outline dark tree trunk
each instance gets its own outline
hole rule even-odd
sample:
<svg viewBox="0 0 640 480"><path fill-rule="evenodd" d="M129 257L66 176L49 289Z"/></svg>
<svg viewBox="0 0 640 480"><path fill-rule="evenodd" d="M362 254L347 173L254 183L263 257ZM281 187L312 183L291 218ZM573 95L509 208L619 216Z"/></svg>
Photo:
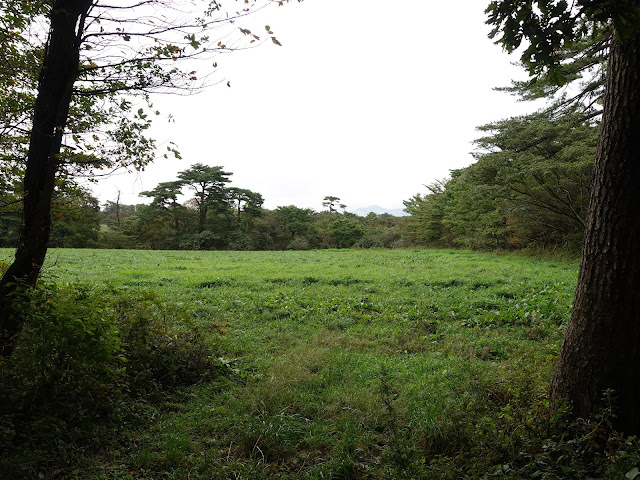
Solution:
<svg viewBox="0 0 640 480"><path fill-rule="evenodd" d="M178 236L180 232L180 227L178 211L178 205L174 201L174 205L172 207L172 213L174 220L174 225L176 236Z"/></svg>
<svg viewBox="0 0 640 480"><path fill-rule="evenodd" d="M198 199L199 214L198 233L202 233L204 230L206 219L208 208L207 204L208 200L206 194L203 188L203 191L198 193L199 201Z"/></svg>
<svg viewBox="0 0 640 480"><path fill-rule="evenodd" d="M202 233L204 230L204 226L205 224L207 211L205 207L201 206L200 205L199 214L199 218L198 233Z"/></svg>
<svg viewBox="0 0 640 480"><path fill-rule="evenodd" d="M626 39L612 42L608 66L603 118L595 161L593 182L581 265L573 311L559 356L551 391L553 402L563 399L569 400L574 415L586 417L598 410L604 389L614 389L618 408L617 427L627 433L640 433L640 32Z"/></svg>
<svg viewBox="0 0 640 480"><path fill-rule="evenodd" d="M13 338L20 328L20 320L13 310L11 305L18 285L35 285L46 255L51 223L51 204L56 174L60 164L60 152L64 128L66 124L74 83L78 74L79 64L80 33L83 27L84 16L92 4L92 0L56 0L52 8L50 35L47 52L41 70L24 180L24 193L23 220L14 261L0 281L0 355L10 355L13 349Z"/></svg>

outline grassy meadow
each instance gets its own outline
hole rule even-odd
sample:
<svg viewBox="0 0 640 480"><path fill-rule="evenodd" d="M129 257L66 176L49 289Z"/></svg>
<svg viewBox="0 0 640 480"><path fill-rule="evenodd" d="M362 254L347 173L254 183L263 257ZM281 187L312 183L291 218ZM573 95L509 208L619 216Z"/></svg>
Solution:
<svg viewBox="0 0 640 480"><path fill-rule="evenodd" d="M29 459L15 474L38 473L41 478L195 479L216 478L252 479L477 478L531 478L514 474L528 462L521 452L539 449L535 443L548 427L547 388L570 310L577 274L578 263L463 251L433 250L337 250L298 252L226 252L70 250L52 250L42 278L46 282L80 284L128 291L149 290L187 312L215 348L224 373L187 387L170 402L146 405L146 421L120 426L116 440L88 451L66 446L65 455Z"/></svg>

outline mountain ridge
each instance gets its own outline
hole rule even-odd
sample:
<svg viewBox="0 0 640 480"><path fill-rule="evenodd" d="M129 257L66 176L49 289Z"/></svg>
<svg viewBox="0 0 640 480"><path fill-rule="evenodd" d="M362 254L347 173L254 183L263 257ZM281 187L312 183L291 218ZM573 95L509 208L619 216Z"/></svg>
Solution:
<svg viewBox="0 0 640 480"><path fill-rule="evenodd" d="M389 209L382 207L378 205L369 205L371 206L361 207L354 210L351 212L359 216L366 216L370 213L373 213L377 215L384 214L388 214L394 216L407 216L408 214L401 208Z"/></svg>

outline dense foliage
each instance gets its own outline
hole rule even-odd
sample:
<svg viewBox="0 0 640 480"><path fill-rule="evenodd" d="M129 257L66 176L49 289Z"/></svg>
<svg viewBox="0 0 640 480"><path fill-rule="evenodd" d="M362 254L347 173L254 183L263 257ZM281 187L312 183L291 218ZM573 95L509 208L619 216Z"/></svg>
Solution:
<svg viewBox="0 0 640 480"><path fill-rule="evenodd" d="M101 248L168 249L193 250L305 250L323 248L375 247L388 248L410 245L405 227L406 218L371 213L366 217L360 217L354 214L324 211L320 212L294 206L281 206L272 211L262 208L262 196L258 193L230 186L222 186L216 195L203 195L197 192L195 197L180 204L175 198L169 201L163 200L161 191L167 184L161 184L155 189L144 194L155 195L150 205L116 205L112 202L102 211L101 228L98 242L94 245Z"/></svg>
<svg viewBox="0 0 640 480"><path fill-rule="evenodd" d="M376 247L381 248L406 247L412 242L406 228L406 218L370 213L366 218L345 212L346 206L341 204L342 212L336 211L333 204L327 204L325 211L320 212L291 205L269 210L262 208L263 198L260 193L231 185L231 172L225 172L222 167L196 164L178 174L177 180L159 183L154 189L142 192L141 196L152 199L149 204L127 205L116 201L108 201L100 208L98 201L87 189L80 188L71 183L62 183L53 201L53 225L50 243L51 247L136 249L225 250L304 250L322 248ZM17 241L17 230L14 226L19 223L20 211L17 207L15 211L0 213L0 245L13 246Z"/></svg>
<svg viewBox="0 0 640 480"><path fill-rule="evenodd" d="M81 451L85 454L114 442L124 428L144 422L148 412L144 404L151 401L158 403L169 402L179 394L180 389L221 373L225 367L216 359L215 328L208 331L206 339L185 308L170 305L153 293L92 286L61 286L54 284L44 284L26 294L19 305L23 320L18 347L11 357L0 362L0 470L4 478L13 478L31 458L37 458L42 464L71 461L68 449L71 444L75 445L75 456ZM16 452L29 452L26 458L15 461Z"/></svg>
<svg viewBox="0 0 640 480"><path fill-rule="evenodd" d="M432 184L428 195L417 195L404 203L411 215L409 226L419 244L429 245L454 246L484 250L524 248L549 250L559 248L577 253L581 245L589 196L593 158L597 141L598 125L577 111L560 115L544 112L505 120L483 126L480 130L490 134L477 140L476 162L468 167L453 171L450 179Z"/></svg>
<svg viewBox="0 0 640 480"><path fill-rule="evenodd" d="M531 76L527 81L514 81L511 86L499 88L526 101L544 99L548 105L533 114L497 121L477 128L485 135L476 140L475 163L465 168L452 171L451 177L428 185L426 194L417 194L404 203L411 217L408 227L419 245L460 247L487 250L498 249L562 250L575 254L580 253L589 202L593 165L599 132L606 61L611 32L606 26L580 18L579 10L591 11L594 7L587 4L604 2L577 2L586 4L572 11L565 2L536 2L491 2L487 10L490 24L494 26L492 36L510 52L526 41L520 60Z"/></svg>

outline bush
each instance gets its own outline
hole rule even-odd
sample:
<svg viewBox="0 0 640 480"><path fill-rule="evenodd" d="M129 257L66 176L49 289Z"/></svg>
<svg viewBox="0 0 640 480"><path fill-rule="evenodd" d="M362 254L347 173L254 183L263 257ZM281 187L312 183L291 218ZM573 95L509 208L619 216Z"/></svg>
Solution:
<svg viewBox="0 0 640 480"><path fill-rule="evenodd" d="M340 217L333 221L329 225L329 231L333 242L337 248L350 248L353 246L364 236L365 230L360 221L356 219L348 217Z"/></svg>
<svg viewBox="0 0 640 480"><path fill-rule="evenodd" d="M252 238L246 233L242 231L238 230L234 230L229 233L227 237L227 249L237 251L246 251L254 249L253 244Z"/></svg>
<svg viewBox="0 0 640 480"><path fill-rule="evenodd" d="M97 432L124 422L135 421L140 399L168 399L176 388L192 384L217 371L219 363L211 345L206 343L187 311L168 304L154 293L89 287L45 285L23 294L18 310L22 318L22 329L13 355L8 359L0 360L0 451L17 446L23 450L31 443L33 448L54 449L69 442L80 444L86 439L96 438Z"/></svg>
<svg viewBox="0 0 640 480"><path fill-rule="evenodd" d="M294 237L287 247L288 250L309 250L312 248L310 243L308 239L305 237Z"/></svg>
<svg viewBox="0 0 640 480"><path fill-rule="evenodd" d="M99 232L96 248L119 249L131 249L135 248L135 241L131 236L127 235L120 230L116 230L105 226L103 226Z"/></svg>
<svg viewBox="0 0 640 480"><path fill-rule="evenodd" d="M384 247L384 243L382 239L377 235L366 235L357 242L354 246L356 248L368 249L371 248L380 248Z"/></svg>

